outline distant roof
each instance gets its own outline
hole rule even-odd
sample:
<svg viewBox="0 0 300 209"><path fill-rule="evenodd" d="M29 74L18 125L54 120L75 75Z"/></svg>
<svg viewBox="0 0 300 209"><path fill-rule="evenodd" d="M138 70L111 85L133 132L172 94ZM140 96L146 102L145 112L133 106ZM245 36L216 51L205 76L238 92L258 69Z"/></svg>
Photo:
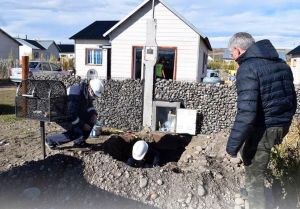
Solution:
<svg viewBox="0 0 300 209"><path fill-rule="evenodd" d="M162 0L156 0L159 1L161 3L173 13L186 24L197 33L199 34L202 39L203 39L209 50L212 50L212 48L208 38L197 28L182 16L175 10L169 6ZM111 32L117 28L129 18L148 3L150 2L150 0L146 0L138 6L133 10L124 18L111 28L106 32L105 32L104 36L106 36L111 33Z"/></svg>
<svg viewBox="0 0 300 209"><path fill-rule="evenodd" d="M1 32L11 39L15 42L19 44L19 45L23 45L20 43L14 38L7 33L3 30L0 28L0 32Z"/></svg>
<svg viewBox="0 0 300 209"><path fill-rule="evenodd" d="M37 40L38 43L46 49L47 49L52 45L50 44L56 43L52 40Z"/></svg>
<svg viewBox="0 0 300 209"><path fill-rule="evenodd" d="M298 46L294 49L287 53L287 55L300 54L300 45Z"/></svg>
<svg viewBox="0 0 300 209"><path fill-rule="evenodd" d="M95 21L95 22L91 24L77 33L68 39L110 39L108 37L104 38L103 34L116 24L118 21Z"/></svg>
<svg viewBox="0 0 300 209"><path fill-rule="evenodd" d="M58 47L61 53L74 53L74 44L57 44Z"/></svg>
<svg viewBox="0 0 300 209"><path fill-rule="evenodd" d="M36 41L35 40L23 39L17 38L16 40L21 43L21 44L26 45L32 48L33 49L38 49L45 50L45 48L40 44Z"/></svg>

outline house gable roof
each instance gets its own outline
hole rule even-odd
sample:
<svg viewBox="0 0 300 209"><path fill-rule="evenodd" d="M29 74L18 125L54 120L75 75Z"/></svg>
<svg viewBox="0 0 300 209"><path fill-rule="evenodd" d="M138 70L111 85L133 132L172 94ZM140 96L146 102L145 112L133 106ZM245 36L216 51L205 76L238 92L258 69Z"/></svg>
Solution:
<svg viewBox="0 0 300 209"><path fill-rule="evenodd" d="M287 55L300 54L300 45L298 46L289 52L288 51Z"/></svg>
<svg viewBox="0 0 300 209"><path fill-rule="evenodd" d="M95 21L95 22L91 24L77 33L68 39L107 39L108 41L108 36L107 38L102 35L119 21Z"/></svg>
<svg viewBox="0 0 300 209"><path fill-rule="evenodd" d="M55 42L52 40L38 40L37 42L43 47L46 49L48 49L51 45L52 44Z"/></svg>
<svg viewBox="0 0 300 209"><path fill-rule="evenodd" d="M0 32L1 32L9 38L13 40L15 42L20 45L23 45L14 38L7 33L3 30L0 28Z"/></svg>
<svg viewBox="0 0 300 209"><path fill-rule="evenodd" d="M162 4L173 13L186 24L193 30L200 35L200 36L204 41L209 50L212 50L212 48L208 38L199 30L192 24L182 16L175 10L169 6L162 0L155 0ZM122 24L130 17L143 7L148 3L150 2L150 0L146 0L138 6L133 10L125 17L116 24L102 35L105 37L108 35Z"/></svg>
<svg viewBox="0 0 300 209"><path fill-rule="evenodd" d="M35 40L23 39L17 38L16 40L21 43L21 44L26 45L33 49L44 50L46 49L40 44L36 41Z"/></svg>
<svg viewBox="0 0 300 209"><path fill-rule="evenodd" d="M56 45L58 46L60 52L63 53L74 53L75 49L74 51L74 44L60 44Z"/></svg>

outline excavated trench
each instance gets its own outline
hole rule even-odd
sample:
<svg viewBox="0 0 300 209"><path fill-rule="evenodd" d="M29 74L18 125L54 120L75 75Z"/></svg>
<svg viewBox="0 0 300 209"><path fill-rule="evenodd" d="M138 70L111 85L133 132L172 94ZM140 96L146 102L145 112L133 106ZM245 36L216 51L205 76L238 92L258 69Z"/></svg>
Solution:
<svg viewBox="0 0 300 209"><path fill-rule="evenodd" d="M166 134L155 141L142 137L138 137L131 139L127 139L124 137L117 135L113 135L102 144L102 148L105 153L111 155L115 159L126 163L128 159L132 156L132 149L135 142L139 140L144 140L148 143L149 147L150 147L158 151L160 158L160 167L170 162L178 162L178 161L185 150L185 147L190 143L191 139L191 135L180 135Z"/></svg>

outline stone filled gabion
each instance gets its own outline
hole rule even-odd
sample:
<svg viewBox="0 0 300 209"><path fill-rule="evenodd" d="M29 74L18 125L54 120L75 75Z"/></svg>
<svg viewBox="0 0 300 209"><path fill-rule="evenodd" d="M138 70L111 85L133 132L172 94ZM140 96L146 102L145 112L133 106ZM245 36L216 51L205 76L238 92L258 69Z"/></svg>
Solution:
<svg viewBox="0 0 300 209"><path fill-rule="evenodd" d="M207 134L220 131L221 130L232 126L236 112L236 90L235 85L225 85L207 84L199 83L181 82L169 80L161 80L156 83L155 90L155 100L160 101L181 102L182 108L193 109L198 110L197 123L197 133Z"/></svg>
<svg viewBox="0 0 300 209"><path fill-rule="evenodd" d="M299 118L300 116L300 85L297 85L295 86L297 98L297 108L296 112L295 117Z"/></svg>
<svg viewBox="0 0 300 209"><path fill-rule="evenodd" d="M103 121L103 125L108 127L112 127L121 129L126 130L138 131L142 129L143 105L143 82L140 80L107 80L105 83L105 89L102 97L95 101L95 106L100 116Z"/></svg>
<svg viewBox="0 0 300 209"><path fill-rule="evenodd" d="M81 82L81 78L78 76L67 75L61 74L56 74L52 75L34 75L29 79L38 80L54 80L63 82L67 89L70 85L79 84Z"/></svg>
<svg viewBox="0 0 300 209"><path fill-rule="evenodd" d="M232 127L236 113L236 101L237 97L235 85L225 85L183 82L168 80L157 80L154 92L154 100L158 101L181 102L182 108L193 109L198 110L196 129L197 133L208 134L221 131L220 130ZM129 80L109 80L105 81L105 90L103 96L96 100L94 104L99 114L103 120L104 126L126 130L138 131L142 130L143 106L143 82L140 80ZM80 77L61 75L45 75L41 76L34 76L33 79L38 80L55 80L62 81L66 87L81 82ZM296 86L297 102L297 109L295 117L300 118L300 86Z"/></svg>

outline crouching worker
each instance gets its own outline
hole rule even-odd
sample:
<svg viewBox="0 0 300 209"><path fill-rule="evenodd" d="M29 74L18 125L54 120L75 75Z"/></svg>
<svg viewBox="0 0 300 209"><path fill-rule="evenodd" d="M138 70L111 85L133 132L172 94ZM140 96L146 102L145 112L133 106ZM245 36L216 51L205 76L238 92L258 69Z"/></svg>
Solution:
<svg viewBox="0 0 300 209"><path fill-rule="evenodd" d="M132 150L132 157L130 157L127 161L127 165L138 168L152 168L160 165L160 159L159 152L153 148L149 147L149 146L145 141L141 140L135 143Z"/></svg>
<svg viewBox="0 0 300 209"><path fill-rule="evenodd" d="M58 146L69 142L74 140L74 147L88 147L89 144L86 143L86 139L88 138L93 127L97 121L97 114L96 110L93 106L93 101L96 97L100 97L104 90L104 84L102 80L96 79L92 79L88 84L84 83L78 84L71 86L67 89L68 102L67 113L71 116L70 120L63 124L58 124L67 130L66 132L59 134L48 136L46 140L46 144L50 149L54 149Z"/></svg>

